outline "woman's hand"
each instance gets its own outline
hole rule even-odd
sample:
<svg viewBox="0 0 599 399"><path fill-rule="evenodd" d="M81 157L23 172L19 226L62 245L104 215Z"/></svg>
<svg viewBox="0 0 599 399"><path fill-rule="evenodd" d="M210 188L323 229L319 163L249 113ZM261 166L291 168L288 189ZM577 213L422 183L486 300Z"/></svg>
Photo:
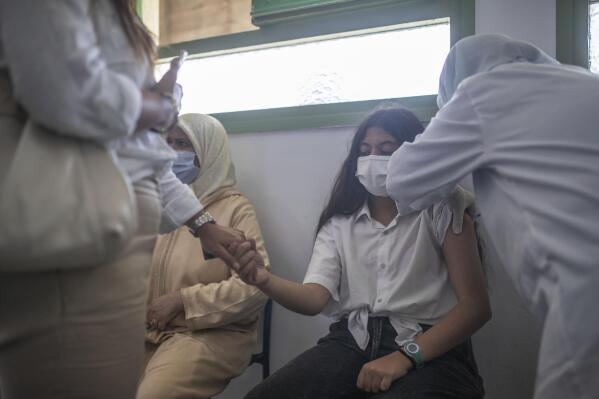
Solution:
<svg viewBox="0 0 599 399"><path fill-rule="evenodd" d="M362 390L368 392L372 392L387 391L395 380L404 376L412 367L410 360L400 352L398 351L385 356L365 364L360 371L357 381L357 387Z"/></svg>
<svg viewBox="0 0 599 399"><path fill-rule="evenodd" d="M236 270L242 281L248 284L263 288L270 281L270 274L265 266L264 260L260 254L256 251L256 245L254 240L250 240L243 242L234 242L229 245L228 250L230 254L234 256L240 267Z"/></svg>
<svg viewBox="0 0 599 399"><path fill-rule="evenodd" d="M165 73L160 80L154 87L155 91L162 92L173 93L174 88L177 84L178 73L180 69L181 63L180 57L176 57L171 60L169 69Z"/></svg>
<svg viewBox="0 0 599 399"><path fill-rule="evenodd" d="M180 313L184 312L184 307L180 291L178 291L173 293L161 296L152 301L152 303L148 306L147 315L147 319L146 321L150 326L159 330L164 330L169 323Z"/></svg>
<svg viewBox="0 0 599 399"><path fill-rule="evenodd" d="M172 59L169 68L162 77L157 83L154 87L154 90L158 92L173 94L176 98L178 94L182 95L182 90L181 85L177 84L178 74L181 67L186 57L186 53ZM179 91L180 93L176 93Z"/></svg>
<svg viewBox="0 0 599 399"><path fill-rule="evenodd" d="M163 76L157 84L150 90L142 90L142 108L141 113L137 122L136 130L145 130L149 128L155 131L162 131L170 127L176 123L181 105L181 101L183 93L182 88L177 82L178 73L182 62L180 57L176 57L171 62L169 70Z"/></svg>
<svg viewBox="0 0 599 399"><path fill-rule="evenodd" d="M245 240L245 234L239 230L211 223L207 223L198 229L197 234L201 241L203 247L206 252L221 259L231 268L237 271L239 269L239 265L236 260L227 249L231 243Z"/></svg>
<svg viewBox="0 0 599 399"><path fill-rule="evenodd" d="M173 59L170 64L170 67L167 71L151 90L162 95L166 99L165 95L168 95L168 102L170 105L169 113L166 117L169 122L167 126L170 129L177 121L180 109L181 109L181 104L183 93L182 86L177 83L178 73L185 56L182 55Z"/></svg>

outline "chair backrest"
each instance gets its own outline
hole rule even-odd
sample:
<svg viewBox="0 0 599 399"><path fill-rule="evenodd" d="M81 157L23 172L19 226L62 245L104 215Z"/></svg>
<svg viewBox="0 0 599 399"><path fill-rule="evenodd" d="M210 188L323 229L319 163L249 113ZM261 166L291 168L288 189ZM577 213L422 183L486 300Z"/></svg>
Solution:
<svg viewBox="0 0 599 399"><path fill-rule="evenodd" d="M271 329L272 307L272 300L269 298L264 308L263 314L262 337L262 348L261 352L252 355L251 359L250 364L258 363L262 365L262 371L263 379L266 379L270 374L270 343Z"/></svg>

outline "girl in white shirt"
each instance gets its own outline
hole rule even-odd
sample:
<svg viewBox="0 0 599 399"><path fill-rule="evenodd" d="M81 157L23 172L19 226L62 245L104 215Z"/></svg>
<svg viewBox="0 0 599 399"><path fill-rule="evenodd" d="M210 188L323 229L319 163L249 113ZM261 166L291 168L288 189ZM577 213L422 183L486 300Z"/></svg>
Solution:
<svg viewBox="0 0 599 399"><path fill-rule="evenodd" d="M472 195L458 188L449 199L422 211L399 215L395 202L388 197L385 186L388 159L405 142L411 142L424 129L414 114L404 108L389 108L374 112L358 128L348 156L335 183L331 197L321 216L312 257L303 285L274 276L262 267L263 262L250 243L234 244L229 248L241 265L240 276L245 281L256 286L284 306L299 313L313 315L323 312L336 320L326 337L253 389L246 398L350 398L367 396L377 398L482 398L485 392L472 353L469 337L489 319L491 313L479 257L473 221L465 210L472 205Z"/></svg>

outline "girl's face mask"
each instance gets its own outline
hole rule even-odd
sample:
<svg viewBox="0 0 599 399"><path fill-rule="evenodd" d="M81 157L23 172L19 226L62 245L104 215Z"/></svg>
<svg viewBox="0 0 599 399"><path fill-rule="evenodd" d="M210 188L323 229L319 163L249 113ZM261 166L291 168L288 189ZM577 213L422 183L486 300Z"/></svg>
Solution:
<svg viewBox="0 0 599 399"><path fill-rule="evenodd" d="M388 167L388 163L391 157L389 156L383 156L371 155L358 158L356 174L360 182L370 194L380 197L387 197L389 196L386 189L386 184Z"/></svg>
<svg viewBox="0 0 599 399"><path fill-rule="evenodd" d="M194 162L196 155L194 152L186 151L177 151L177 158L174 162L173 167L173 171L178 179L185 184L190 184L194 182L199 174L200 168L196 166Z"/></svg>

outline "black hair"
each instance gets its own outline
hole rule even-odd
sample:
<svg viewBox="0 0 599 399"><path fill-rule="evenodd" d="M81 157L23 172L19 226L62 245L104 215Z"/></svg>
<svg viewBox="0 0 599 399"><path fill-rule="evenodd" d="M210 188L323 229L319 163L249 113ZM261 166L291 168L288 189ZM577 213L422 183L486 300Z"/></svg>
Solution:
<svg viewBox="0 0 599 399"><path fill-rule="evenodd" d="M360 155L360 146L370 128L377 127L383 129L395 138L400 145L405 142L412 142L417 135L423 132L424 127L414 113L404 107L394 106L375 110L361 123L353 137L349 153L343 164L334 184L329 200L321 214L316 232L318 233L323 226L335 215L351 215L363 206L368 197L368 193L355 175L357 167L357 161Z"/></svg>

